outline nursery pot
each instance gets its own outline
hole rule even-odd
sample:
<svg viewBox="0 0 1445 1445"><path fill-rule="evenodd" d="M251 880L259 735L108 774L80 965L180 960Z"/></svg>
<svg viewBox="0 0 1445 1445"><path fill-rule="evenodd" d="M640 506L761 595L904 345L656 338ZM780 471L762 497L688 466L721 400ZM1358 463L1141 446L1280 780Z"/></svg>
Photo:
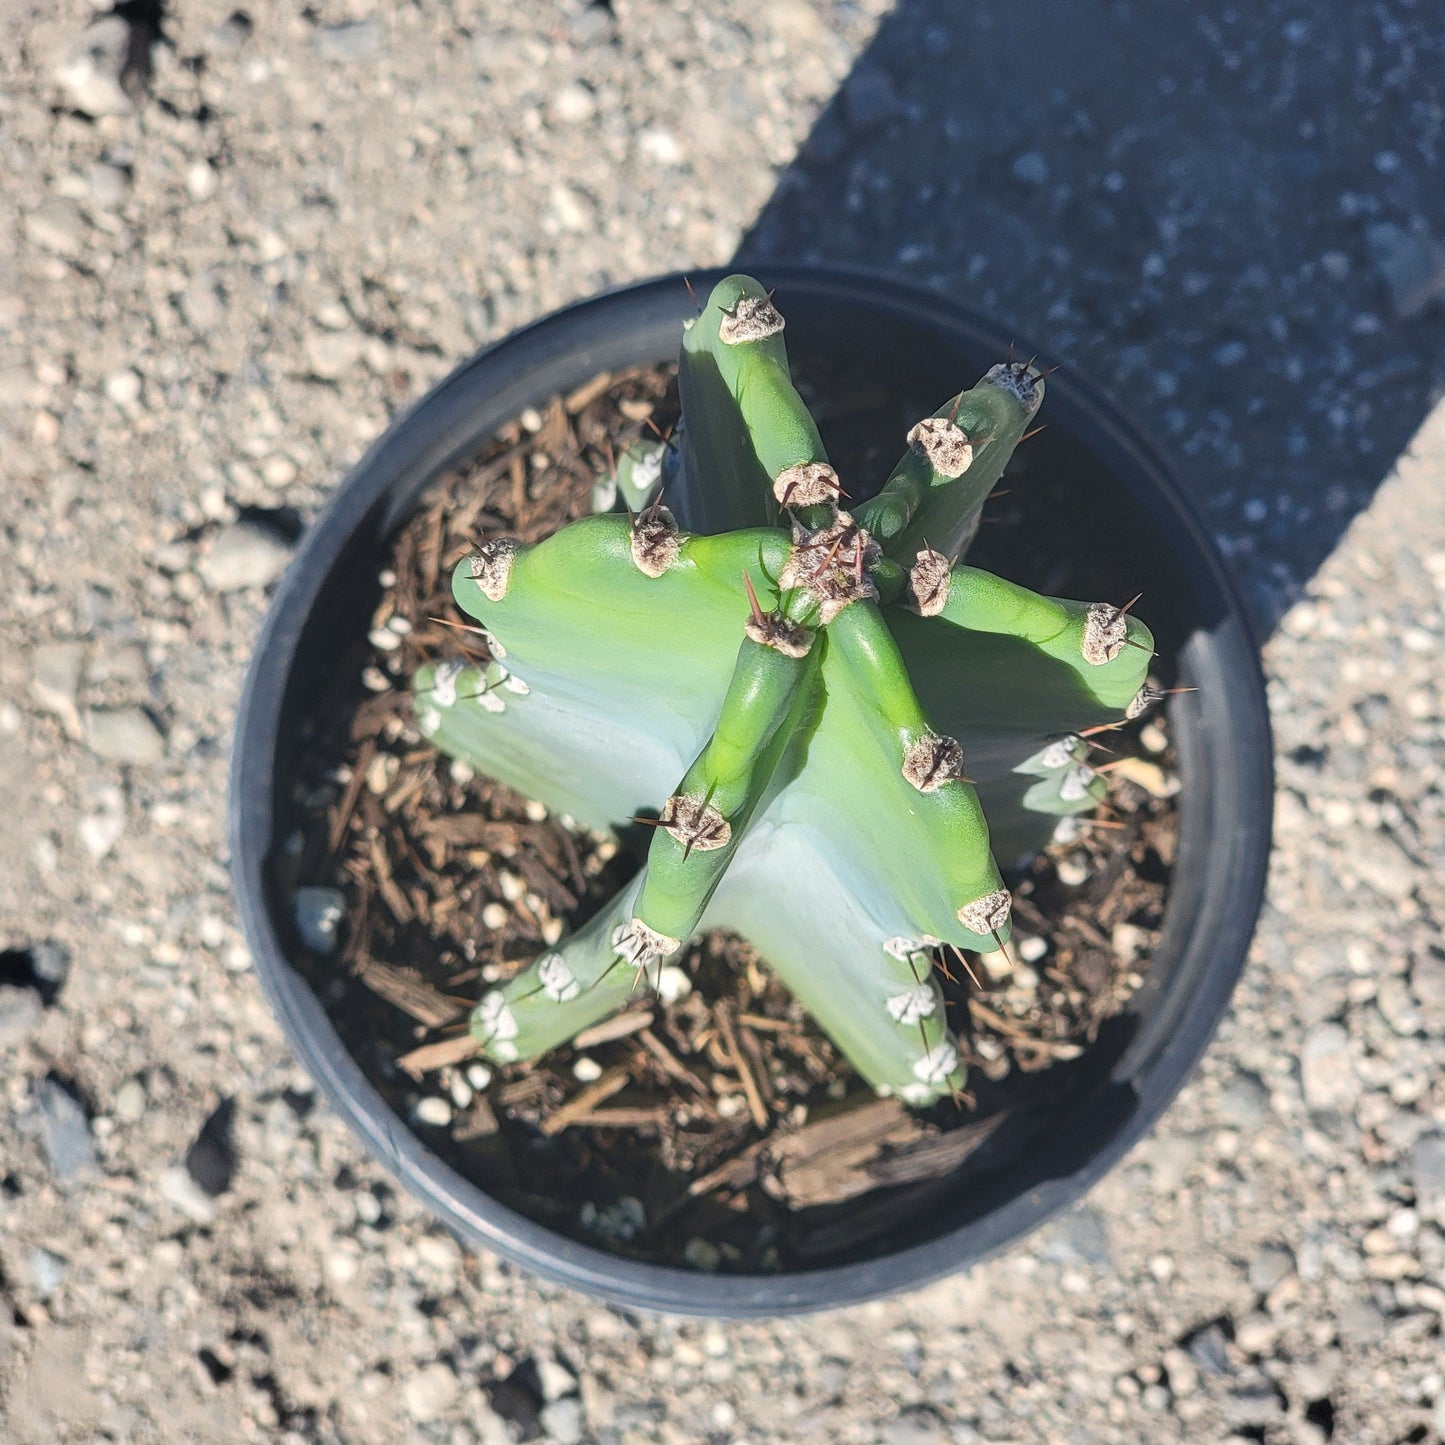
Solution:
<svg viewBox="0 0 1445 1445"><path fill-rule="evenodd" d="M840 1306L922 1285L996 1253L1083 1196L1161 1116L1198 1060L1227 1005L1251 937L1263 890L1270 833L1272 783L1270 735L1256 646L1218 551L1157 455L1103 396L1064 370L1051 377L1035 462L1083 487L1131 558L1130 589L1146 592L1148 620L1179 684L1199 690L1170 698L1169 723L1182 782L1175 863L1161 938L1141 986L1080 1059L1054 1125L1011 1150L1005 1129L951 1175L891 1192L887 1227L804 1270L766 1274L708 1274L631 1260L563 1236L507 1207L442 1161L386 1102L347 1050L306 976L279 860L291 829L293 785L303 761L302 720L315 712L331 659L374 609L379 559L427 485L472 458L504 423L601 373L673 358L693 304L680 277L667 277L590 299L535 323L467 361L393 424L356 467L306 534L265 621L242 697L232 768L228 831L240 913L259 977L289 1040L324 1094L375 1157L461 1237L547 1276L621 1306L717 1316L772 1315ZM910 379L934 403L1003 357L1011 340L940 295L857 273L764 266L758 279L777 289L792 352L865 358L878 376ZM699 295L719 277L692 274Z"/></svg>

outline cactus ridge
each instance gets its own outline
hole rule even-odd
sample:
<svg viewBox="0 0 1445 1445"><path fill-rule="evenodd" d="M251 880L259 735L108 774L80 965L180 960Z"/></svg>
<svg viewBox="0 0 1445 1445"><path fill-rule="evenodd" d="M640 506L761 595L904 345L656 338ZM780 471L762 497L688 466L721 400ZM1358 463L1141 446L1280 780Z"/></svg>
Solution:
<svg viewBox="0 0 1445 1445"><path fill-rule="evenodd" d="M737 275L720 282L685 332L679 370L684 419L677 440L635 444L607 479L629 509L580 519L535 546L494 538L456 567L453 596L488 641L490 660L429 663L413 680L418 728L439 747L588 827L652 823L645 862L601 914L481 999L471 1025L485 1053L499 1062L538 1056L614 1011L703 928L730 927L746 935L874 1089L922 1106L963 1087L963 1075L934 973L934 949L994 951L1010 937L1010 900L994 856L1013 858L1106 796L1106 778L1089 764L1088 732L1118 724L1158 700L1145 681L1153 640L1131 607L1046 598L957 561L978 527L979 512L1042 403L1045 382L1029 363L1006 361L908 431L905 453L876 496L850 511L815 424L789 378L782 313L755 280Z"/></svg>

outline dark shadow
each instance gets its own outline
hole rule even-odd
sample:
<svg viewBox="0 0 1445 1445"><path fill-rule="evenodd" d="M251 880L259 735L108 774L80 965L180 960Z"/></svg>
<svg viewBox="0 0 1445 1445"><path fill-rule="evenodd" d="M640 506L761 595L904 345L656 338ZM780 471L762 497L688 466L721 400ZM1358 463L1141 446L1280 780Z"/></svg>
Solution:
<svg viewBox="0 0 1445 1445"><path fill-rule="evenodd" d="M1218 0L1173 8L1122 0L1041 0L1029 6L963 7L950 0L901 0L819 122L740 249L739 262L818 261L875 268L937 289L986 313L1112 393L1170 457L1233 564L1261 636L1271 628L1384 478L1445 384L1445 190L1439 171L1445 38L1431 5L1279 2L1241 8Z"/></svg>

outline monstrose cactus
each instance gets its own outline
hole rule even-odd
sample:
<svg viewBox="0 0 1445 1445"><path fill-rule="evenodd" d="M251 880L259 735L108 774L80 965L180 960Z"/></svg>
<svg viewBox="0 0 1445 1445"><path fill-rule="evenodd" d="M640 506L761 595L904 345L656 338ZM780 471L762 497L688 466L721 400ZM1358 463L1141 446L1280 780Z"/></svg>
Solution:
<svg viewBox="0 0 1445 1445"><path fill-rule="evenodd" d="M702 929L725 927L747 937L870 1085L916 1106L931 1103L964 1082L934 972L935 948L995 951L1010 937L1010 903L994 855L1010 861L1105 796L1079 733L1137 715L1154 697L1145 684L1153 639L1125 605L1048 599L956 561L977 530L981 508L1043 400L1044 380L1028 363L1005 361L908 432L908 450L875 497L849 510L812 418L791 384L780 313L756 281L736 275L721 282L684 333L679 382L684 421L665 476L660 451L624 455L614 479L635 510L581 518L535 546L489 539L455 569L454 598L485 630L493 661L477 667L451 659L422 667L413 682L419 727L438 747L584 825L613 830L645 817L655 822L646 859L633 879L585 926L480 999L471 1027L485 1054L499 1063L538 1056L622 1006Z"/></svg>

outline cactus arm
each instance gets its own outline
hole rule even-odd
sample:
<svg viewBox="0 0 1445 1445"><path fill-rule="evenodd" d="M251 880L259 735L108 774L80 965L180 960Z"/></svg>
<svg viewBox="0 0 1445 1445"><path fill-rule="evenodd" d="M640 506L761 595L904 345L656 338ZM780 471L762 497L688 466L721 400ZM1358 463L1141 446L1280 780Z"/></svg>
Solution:
<svg viewBox="0 0 1445 1445"><path fill-rule="evenodd" d="M909 560L918 549L928 544L950 560L957 560L976 534L983 504L1000 479L1008 461L1041 404L1044 382L1024 364L1007 362L994 367L977 386L955 398L910 433L910 449L876 498L859 509L859 519L882 544L887 556Z"/></svg>
<svg viewBox="0 0 1445 1445"><path fill-rule="evenodd" d="M555 1047L625 1006L639 988L638 970L618 949L617 942L634 912L642 881L640 873L579 931L540 956L509 981L484 995L471 1016L470 1027L486 1056L499 1064L533 1058Z"/></svg>
<svg viewBox="0 0 1445 1445"><path fill-rule="evenodd" d="M731 276L716 284L701 314L686 328L679 366L679 387L686 423L683 434L681 475L671 503L688 526L703 534L762 525L777 516L777 480L792 468L828 463L815 422L791 382L781 320L762 287L749 277ZM826 518L817 506L798 509L809 526L817 526Z"/></svg>
<svg viewBox="0 0 1445 1445"><path fill-rule="evenodd" d="M637 917L656 934L684 943L694 932L708 902L728 867L804 710L815 665L812 647L800 658L748 638L741 643L736 665L714 732L661 811L661 825L654 830Z"/></svg>
<svg viewBox="0 0 1445 1445"><path fill-rule="evenodd" d="M1009 861L1047 841L1060 817L1086 812L1107 796L1104 779L1090 769L1084 747L1071 735L1125 718L1142 692L1154 647L1148 627L1121 609L1045 597L974 568L953 567L944 590L933 592L934 615L924 617L900 607L889 608L889 621L926 710L963 744L999 857Z"/></svg>

